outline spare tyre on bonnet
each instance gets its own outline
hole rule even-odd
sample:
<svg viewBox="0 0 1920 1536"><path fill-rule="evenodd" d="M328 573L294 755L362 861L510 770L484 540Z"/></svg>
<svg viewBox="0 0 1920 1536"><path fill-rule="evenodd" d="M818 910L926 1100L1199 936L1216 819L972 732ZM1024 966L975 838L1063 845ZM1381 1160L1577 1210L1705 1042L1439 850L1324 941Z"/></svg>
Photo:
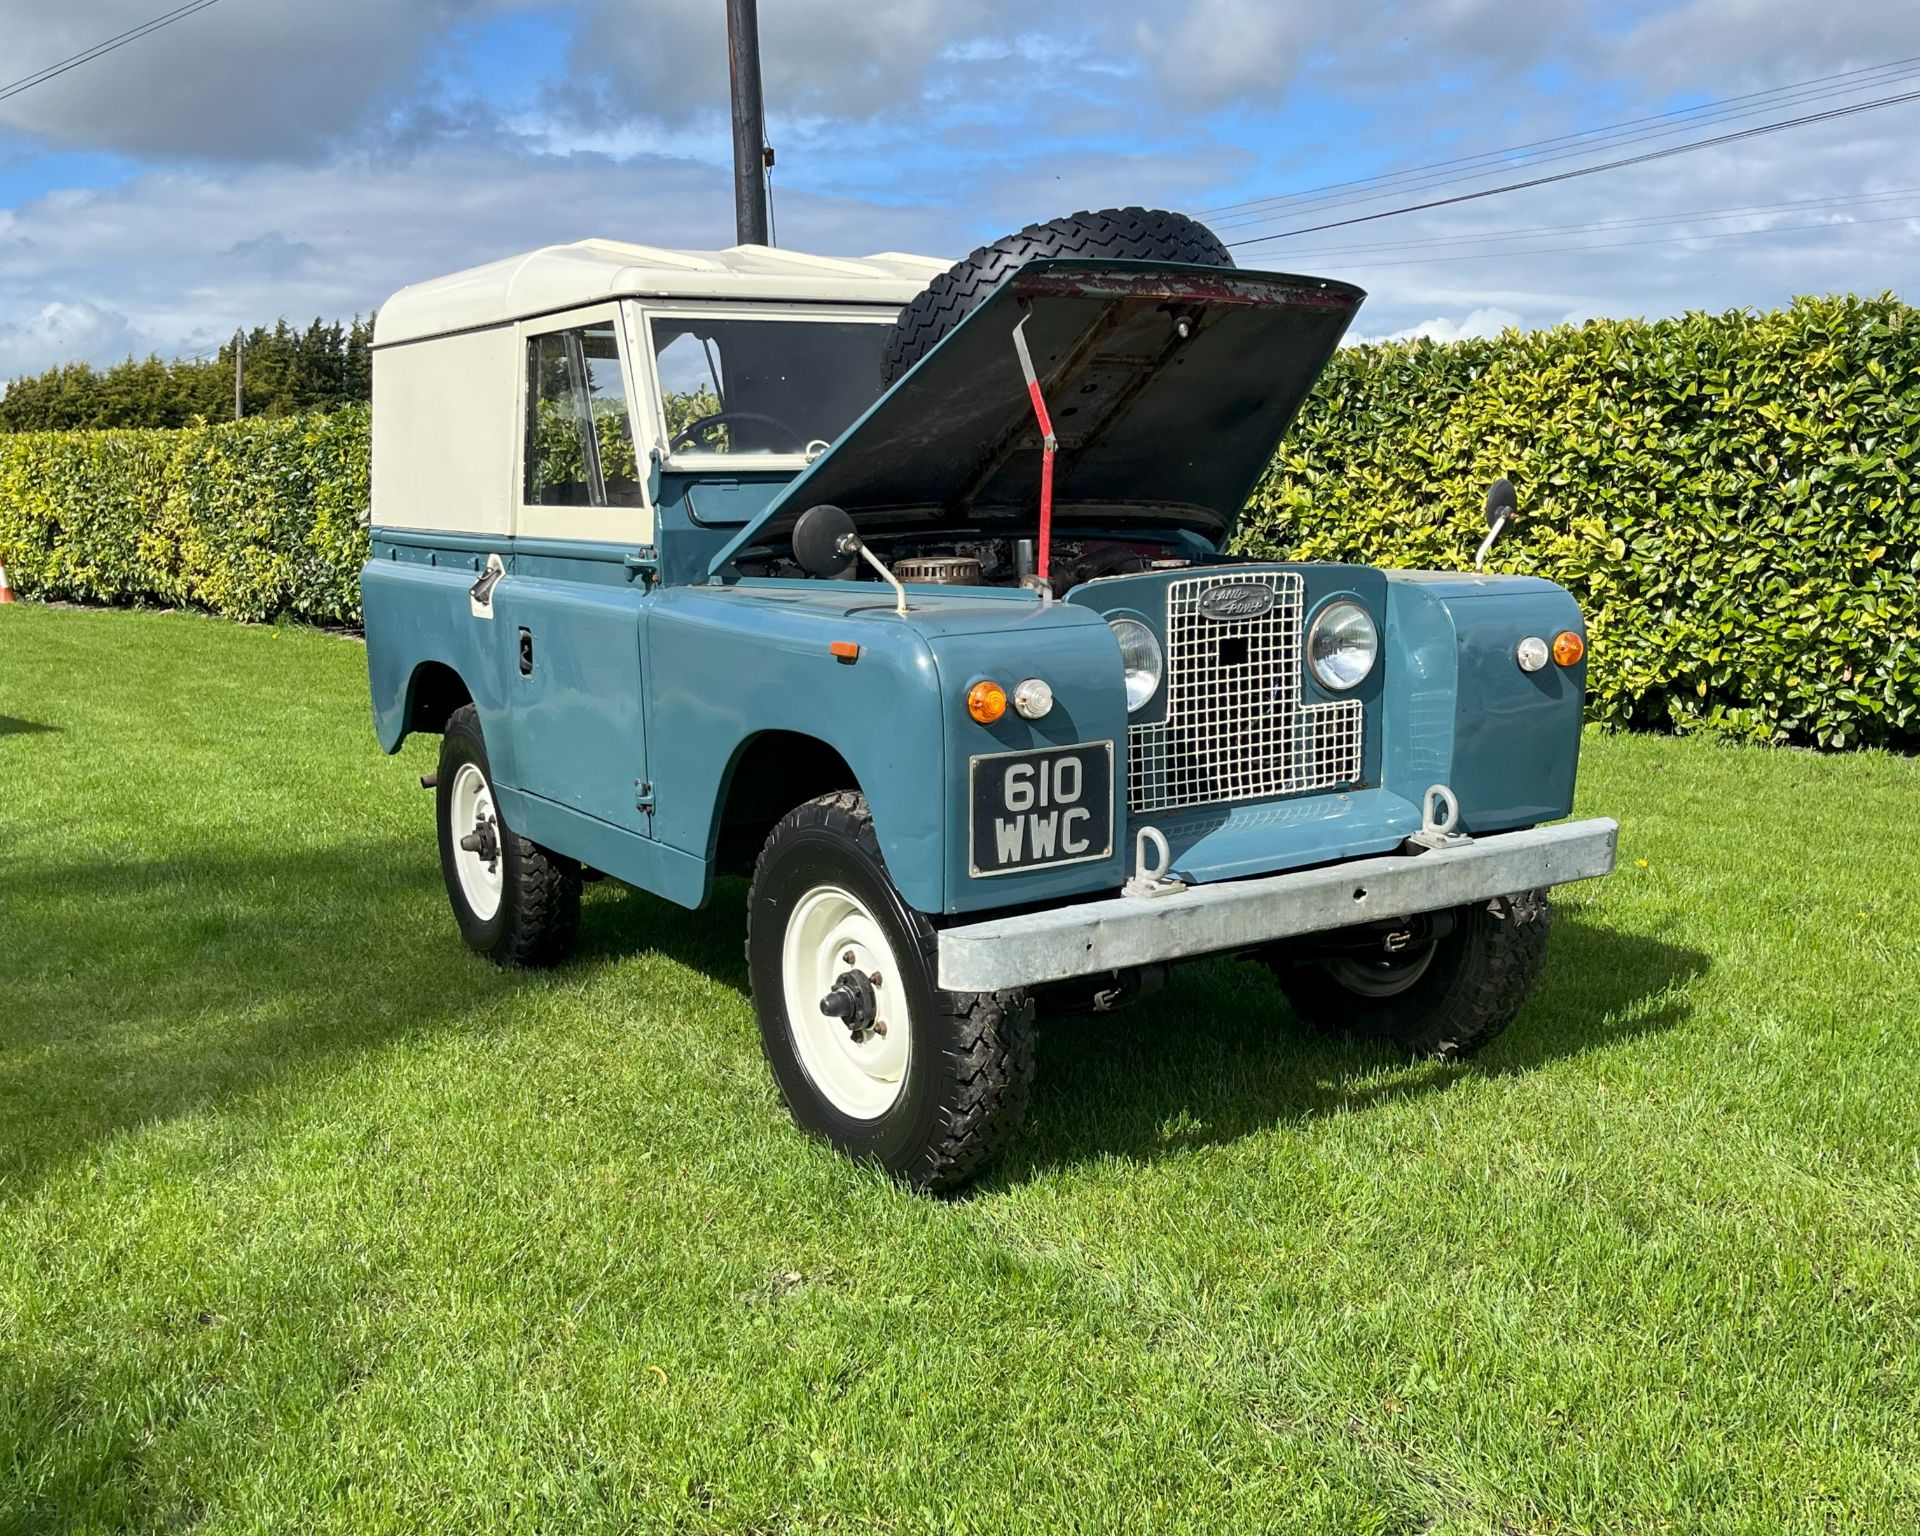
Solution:
<svg viewBox="0 0 1920 1536"><path fill-rule="evenodd" d="M1231 253L1212 231L1187 215L1132 206L1124 209L1081 212L1029 226L977 249L939 275L902 310L886 346L882 382L891 383L912 366L1015 271L1035 258L1073 257L1087 259L1156 261L1201 265L1233 266Z"/></svg>

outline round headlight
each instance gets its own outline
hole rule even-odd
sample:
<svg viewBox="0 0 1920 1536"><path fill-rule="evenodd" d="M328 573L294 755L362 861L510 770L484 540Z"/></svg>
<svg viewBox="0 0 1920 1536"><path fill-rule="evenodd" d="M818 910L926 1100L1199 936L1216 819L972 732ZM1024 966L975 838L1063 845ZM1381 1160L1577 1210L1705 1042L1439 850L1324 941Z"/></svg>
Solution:
<svg viewBox="0 0 1920 1536"><path fill-rule="evenodd" d="M1139 710L1151 699L1159 687L1164 671L1164 659L1159 642L1147 626L1135 619L1121 617L1108 620L1120 647L1129 713Z"/></svg>
<svg viewBox="0 0 1920 1536"><path fill-rule="evenodd" d="M1339 600L1327 606L1314 620L1307 642L1308 663L1315 679L1325 688L1337 692L1351 690L1370 674L1378 654L1378 631L1370 614L1358 603Z"/></svg>

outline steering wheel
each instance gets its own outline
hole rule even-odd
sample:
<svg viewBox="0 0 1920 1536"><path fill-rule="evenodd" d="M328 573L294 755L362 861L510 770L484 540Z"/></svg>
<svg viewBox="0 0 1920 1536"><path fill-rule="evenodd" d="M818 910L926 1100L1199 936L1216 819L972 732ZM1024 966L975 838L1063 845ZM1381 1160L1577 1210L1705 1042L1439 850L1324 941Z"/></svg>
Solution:
<svg viewBox="0 0 1920 1536"><path fill-rule="evenodd" d="M786 423L764 413L742 410L721 410L697 419L673 436L670 442L670 450L676 451L685 448L697 448L720 428L738 422L757 421L776 429L797 443L801 436Z"/></svg>

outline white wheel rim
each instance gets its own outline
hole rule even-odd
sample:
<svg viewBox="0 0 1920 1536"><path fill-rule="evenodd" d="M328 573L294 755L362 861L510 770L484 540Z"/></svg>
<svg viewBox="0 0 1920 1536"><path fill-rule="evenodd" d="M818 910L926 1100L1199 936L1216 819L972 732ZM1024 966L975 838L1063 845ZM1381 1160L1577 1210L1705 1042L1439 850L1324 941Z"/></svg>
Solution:
<svg viewBox="0 0 1920 1536"><path fill-rule="evenodd" d="M490 786L479 766L466 762L457 771L448 800L454 863L463 896L474 915L483 922L490 919L499 908L504 888L502 834ZM479 852L460 847L463 838L490 824L496 839L495 855L490 861Z"/></svg>
<svg viewBox="0 0 1920 1536"><path fill-rule="evenodd" d="M786 1018L801 1064L816 1087L839 1112L853 1119L875 1120L898 1101L905 1082L911 1033L911 1018L899 963L882 927L860 900L840 886L815 886L796 904L788 920L783 943L782 970ZM858 1038L847 1024L823 1012L821 1003L845 971L857 970L873 982L875 1027Z"/></svg>

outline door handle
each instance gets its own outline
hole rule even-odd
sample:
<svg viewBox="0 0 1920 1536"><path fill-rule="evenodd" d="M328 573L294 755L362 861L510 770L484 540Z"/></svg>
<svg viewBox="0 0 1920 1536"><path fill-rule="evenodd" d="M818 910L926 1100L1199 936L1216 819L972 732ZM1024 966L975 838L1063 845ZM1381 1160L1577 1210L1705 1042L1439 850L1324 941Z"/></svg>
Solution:
<svg viewBox="0 0 1920 1536"><path fill-rule="evenodd" d="M504 564L497 554L489 554L485 571L469 588L470 610L474 617L492 619L491 601L494 588L505 572Z"/></svg>

